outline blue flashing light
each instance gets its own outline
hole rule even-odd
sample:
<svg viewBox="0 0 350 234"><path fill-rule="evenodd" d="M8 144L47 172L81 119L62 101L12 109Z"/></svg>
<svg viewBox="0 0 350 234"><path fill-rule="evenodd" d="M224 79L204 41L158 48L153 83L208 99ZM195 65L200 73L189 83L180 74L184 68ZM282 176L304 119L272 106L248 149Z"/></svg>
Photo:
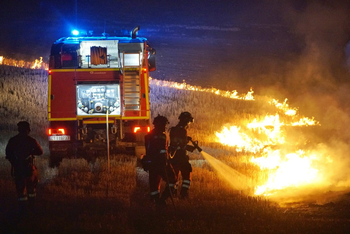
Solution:
<svg viewBox="0 0 350 234"><path fill-rule="evenodd" d="M78 36L79 35L79 31L74 29L72 32L72 33L74 36Z"/></svg>

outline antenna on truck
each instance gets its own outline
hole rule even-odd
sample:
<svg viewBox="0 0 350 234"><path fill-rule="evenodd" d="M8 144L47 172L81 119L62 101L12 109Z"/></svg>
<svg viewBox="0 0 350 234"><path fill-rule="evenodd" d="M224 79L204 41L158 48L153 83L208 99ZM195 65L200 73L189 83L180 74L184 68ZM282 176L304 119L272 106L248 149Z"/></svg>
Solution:
<svg viewBox="0 0 350 234"><path fill-rule="evenodd" d="M135 39L136 37L136 35L140 28L140 26L136 26L132 31L132 39Z"/></svg>

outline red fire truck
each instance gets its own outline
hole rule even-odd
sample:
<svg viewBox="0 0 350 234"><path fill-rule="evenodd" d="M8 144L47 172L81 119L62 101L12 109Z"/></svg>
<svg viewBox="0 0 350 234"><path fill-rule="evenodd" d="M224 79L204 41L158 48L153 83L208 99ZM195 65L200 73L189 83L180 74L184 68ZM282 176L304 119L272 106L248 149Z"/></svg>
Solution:
<svg viewBox="0 0 350 234"><path fill-rule="evenodd" d="M104 34L100 36L78 36L61 38L52 44L49 65L48 106L48 118L50 125L49 132L50 164L55 167L65 157L87 156L109 151L124 149L131 150L138 155L144 153L144 136L150 129L149 89L149 71L155 71L155 51L148 43L147 39L136 35L139 27L136 27L132 32L130 37L111 36Z"/></svg>

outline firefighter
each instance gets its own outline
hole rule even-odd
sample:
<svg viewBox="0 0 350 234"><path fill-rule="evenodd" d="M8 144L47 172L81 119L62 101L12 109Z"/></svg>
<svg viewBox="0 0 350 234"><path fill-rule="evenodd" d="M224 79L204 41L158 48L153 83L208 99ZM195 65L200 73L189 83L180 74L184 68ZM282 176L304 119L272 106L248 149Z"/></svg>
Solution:
<svg viewBox="0 0 350 234"><path fill-rule="evenodd" d="M191 181L191 177L192 167L189 161L189 156L187 155L187 151L191 152L195 149L193 146L187 145L192 139L187 134L187 130L190 123L194 122L194 118L192 116L189 112L183 112L178 117L179 120L178 124L170 129L170 144L169 148L170 158L170 162L173 167L176 176L178 179L180 171L182 178L182 182L180 194L180 198L184 199L188 197L188 191L190 187ZM178 181L175 188L177 188Z"/></svg>
<svg viewBox="0 0 350 234"><path fill-rule="evenodd" d="M170 197L174 191L174 187L176 180L174 172L171 166L168 162L168 143L166 133L165 135L166 128L169 123L167 118L159 115L155 117L153 122L154 128L150 133L145 136L145 140L146 154L142 159L142 163L145 170L149 172L149 180L150 192L151 200L155 202L157 206L161 205L166 205L166 199ZM162 178L166 183L166 185L161 195L160 193L160 187Z"/></svg>
<svg viewBox="0 0 350 234"><path fill-rule="evenodd" d="M30 131L30 125L27 121L22 121L17 124L19 133L15 136L10 139L6 147L6 159L10 161L11 165L11 176L14 177L19 204L22 209L26 207L26 200L34 201L36 196L36 189L38 181L36 168L34 164L34 155L42 155L43 151L41 147L37 141L33 138L28 135Z"/></svg>

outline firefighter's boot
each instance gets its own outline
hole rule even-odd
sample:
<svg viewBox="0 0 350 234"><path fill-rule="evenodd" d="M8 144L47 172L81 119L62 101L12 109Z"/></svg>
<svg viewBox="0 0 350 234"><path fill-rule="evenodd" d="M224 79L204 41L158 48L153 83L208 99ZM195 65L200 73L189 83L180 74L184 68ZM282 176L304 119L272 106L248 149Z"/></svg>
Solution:
<svg viewBox="0 0 350 234"><path fill-rule="evenodd" d="M188 192L188 188L183 188L182 186L180 194L180 199L187 199L189 197Z"/></svg>
<svg viewBox="0 0 350 234"><path fill-rule="evenodd" d="M150 197L151 202L155 202L154 203L158 200L159 200L159 191L153 191L155 192L151 192Z"/></svg>
<svg viewBox="0 0 350 234"><path fill-rule="evenodd" d="M189 180L184 180L182 183L180 195L181 200L182 199L187 199L189 197L188 193L188 189L189 191L191 181Z"/></svg>
<svg viewBox="0 0 350 234"><path fill-rule="evenodd" d="M155 193L151 194L151 201L155 203L157 207L164 206L166 205L165 200L160 198L160 195L158 191L157 193Z"/></svg>

